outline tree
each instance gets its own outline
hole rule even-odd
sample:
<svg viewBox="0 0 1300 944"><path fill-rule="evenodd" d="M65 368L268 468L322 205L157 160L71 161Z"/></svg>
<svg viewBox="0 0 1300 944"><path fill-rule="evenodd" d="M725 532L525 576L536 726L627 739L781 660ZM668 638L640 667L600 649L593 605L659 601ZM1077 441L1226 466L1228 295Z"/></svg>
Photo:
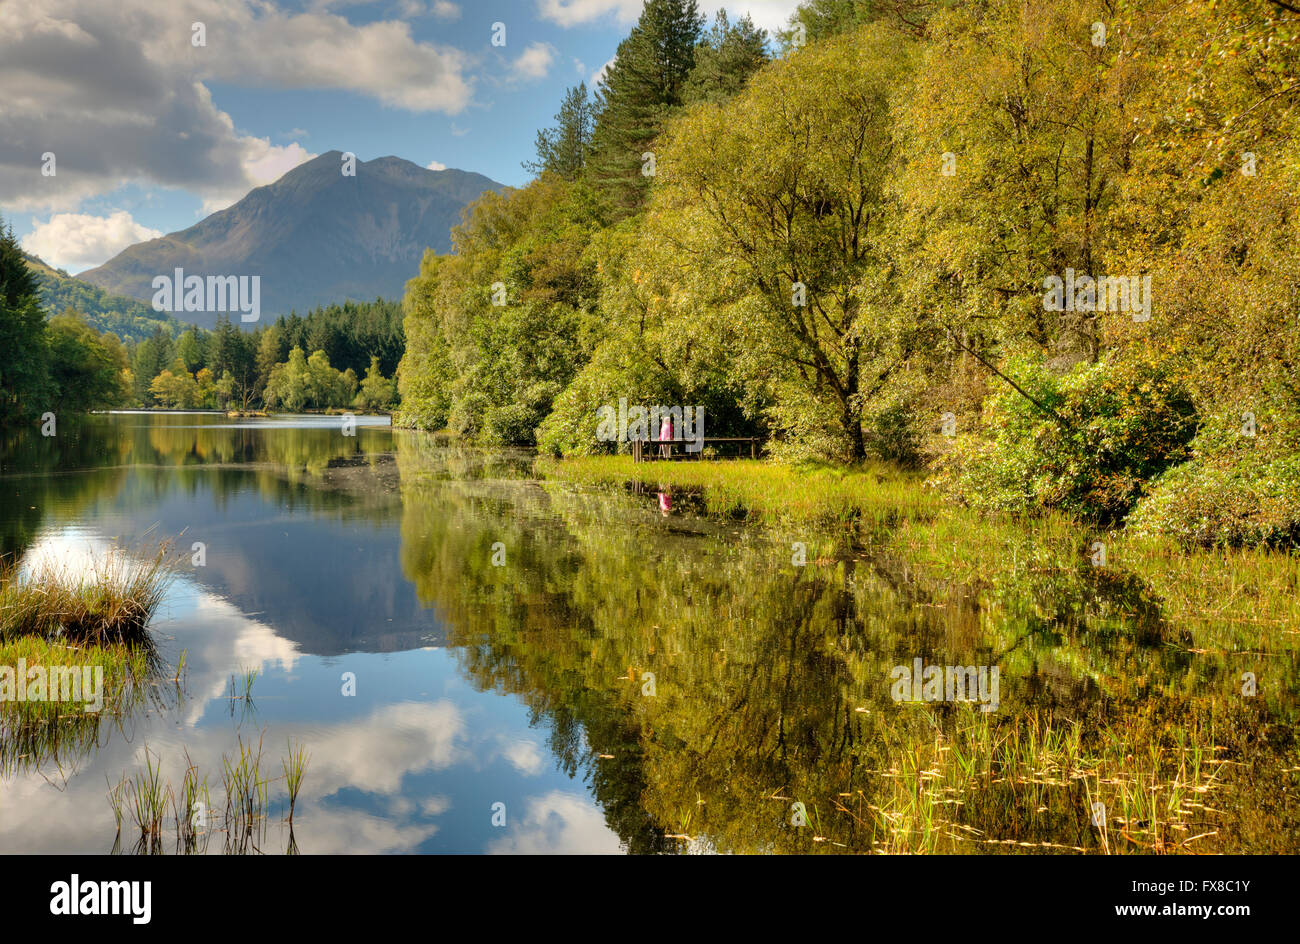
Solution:
<svg viewBox="0 0 1300 944"><path fill-rule="evenodd" d="M120 342L114 345L81 318L75 311L70 311L49 320L48 326L50 371L52 386L52 409L82 412L121 405L127 394L123 377L127 364Z"/></svg>
<svg viewBox="0 0 1300 944"><path fill-rule="evenodd" d="M257 382L256 359L253 336L245 333L232 324L227 316L221 315L214 330L209 338L209 356L206 364L217 374L230 373L235 383L236 396L245 408L251 399Z"/></svg>
<svg viewBox="0 0 1300 944"><path fill-rule="evenodd" d="M778 31L778 36L787 48L793 48L797 37L807 44L852 31L869 23L880 22L918 36L923 34L929 17L942 5L939 0L805 0L791 17L789 29Z"/></svg>
<svg viewBox="0 0 1300 944"><path fill-rule="evenodd" d="M48 396L48 353L44 311L38 301L39 284L27 265L11 228L0 230L0 427L18 422L43 410L42 400Z"/></svg>
<svg viewBox="0 0 1300 944"><path fill-rule="evenodd" d="M194 378L177 365L176 370L164 369L150 384L150 393L164 407L176 409L193 409L199 405L199 388Z"/></svg>
<svg viewBox="0 0 1300 944"><path fill-rule="evenodd" d="M309 405L312 394L310 384L306 353L299 347L295 346L290 352L288 360L284 363L276 365L272 370L265 392L265 402L267 406L273 408L279 405L290 411L296 412Z"/></svg>
<svg viewBox="0 0 1300 944"><path fill-rule="evenodd" d="M288 361L273 368L266 388L265 402L268 407L282 406L292 412L308 408L348 407L356 394L357 381L350 368L342 373L331 366L325 351L314 351L309 358L300 347L295 346L290 353Z"/></svg>
<svg viewBox="0 0 1300 944"><path fill-rule="evenodd" d="M192 325L177 339L177 352L184 363L186 370L191 373L195 373L204 366L206 360L203 342L199 330Z"/></svg>
<svg viewBox="0 0 1300 944"><path fill-rule="evenodd" d="M555 118L555 127L538 130L536 141L537 160L522 164L527 171L539 175L548 171L570 180L575 180L585 167L591 143L593 118L592 109L585 82L567 90L560 109Z"/></svg>
<svg viewBox="0 0 1300 944"><path fill-rule="evenodd" d="M593 132L590 176L615 218L635 212L644 202L651 178L646 157L671 110L683 104L683 90L695 61L695 53L703 23L695 0L647 0L637 24L618 47L614 63L610 66L598 90L595 127Z"/></svg>
<svg viewBox="0 0 1300 944"><path fill-rule="evenodd" d="M773 419L797 436L810 420L836 440L836 453L855 460L866 456L862 425L864 405L909 355L910 333L896 318L893 291L894 270L888 242L893 209L886 188L894 148L890 110L891 97L905 72L905 50L884 28L870 27L853 34L831 39L757 74L746 90L725 105L694 108L672 124L664 136L661 184L647 218L648 243L663 247L649 277L716 300L709 307L744 331L747 356L777 367L784 392Z"/></svg>
<svg viewBox="0 0 1300 944"><path fill-rule="evenodd" d="M594 303L592 263L586 252L595 225L586 188L547 173L522 190L485 194L471 209L465 222L453 230L454 255L442 257L427 252L418 277L409 282L405 301L408 347L400 368L402 403L399 422L435 429L447 424L464 435L495 443L532 445L536 426L550 410L555 396L578 370L585 355L582 333L586 310Z"/></svg>
<svg viewBox="0 0 1300 944"><path fill-rule="evenodd" d="M371 362L365 377L360 384L360 388L354 404L361 410L384 410L392 406L395 396L395 388L392 380L384 377L379 368L379 359L377 355L371 357Z"/></svg>
<svg viewBox="0 0 1300 944"><path fill-rule="evenodd" d="M257 344L257 350L255 362L257 374L254 391L254 396L259 398L264 396L273 368L287 356L289 350L283 347L284 337L283 318L260 333ZM223 376L230 372L226 371Z"/></svg>
<svg viewBox="0 0 1300 944"><path fill-rule="evenodd" d="M704 101L719 103L733 97L768 60L766 31L755 27L747 15L732 25L724 10L718 12L711 30L695 51L695 63L682 94L685 104L693 104Z"/></svg>
<svg viewBox="0 0 1300 944"><path fill-rule="evenodd" d="M176 359L173 339L162 326L155 328L152 335L137 345L132 360L135 399L143 406L153 402L151 387L153 380Z"/></svg>

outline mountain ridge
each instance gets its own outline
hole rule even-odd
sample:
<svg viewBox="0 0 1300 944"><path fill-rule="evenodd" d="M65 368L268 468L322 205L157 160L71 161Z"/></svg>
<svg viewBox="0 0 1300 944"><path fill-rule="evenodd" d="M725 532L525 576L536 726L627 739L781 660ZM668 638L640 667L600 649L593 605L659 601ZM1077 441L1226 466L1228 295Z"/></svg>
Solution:
<svg viewBox="0 0 1300 944"><path fill-rule="evenodd" d="M433 171L393 155L356 163L355 177L341 174L343 153L333 149L292 169L272 183L254 189L230 207L215 212L190 227L129 247L102 265L79 274L76 278L111 292L152 303L152 278L183 269L186 275L261 276L261 319L337 302L402 297L406 281L417 274L425 248L450 252L450 229L460 221L462 209L487 190L503 190L504 186L480 174L456 169ZM212 327L219 312L174 312L180 321Z"/></svg>
<svg viewBox="0 0 1300 944"><path fill-rule="evenodd" d="M185 327L165 312L156 312L147 304L136 299L114 294L89 283L83 282L61 269L57 269L31 253L23 252L24 258L40 283L40 300L49 315L59 315L70 309L77 311L97 330L111 332L124 341L133 340L138 341L150 336L157 327L164 327L176 334Z"/></svg>

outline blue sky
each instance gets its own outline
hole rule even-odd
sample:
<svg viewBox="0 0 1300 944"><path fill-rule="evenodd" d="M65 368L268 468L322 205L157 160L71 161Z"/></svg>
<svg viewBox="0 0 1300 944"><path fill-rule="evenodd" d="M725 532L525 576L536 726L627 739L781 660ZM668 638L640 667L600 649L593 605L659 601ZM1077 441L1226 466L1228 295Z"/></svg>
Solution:
<svg viewBox="0 0 1300 944"><path fill-rule="evenodd" d="M585 80L590 86L639 15L642 0L300 0L293 2L253 0L43 0L38 5L0 4L0 183L0 211L31 252L74 273L102 263L130 244L187 227L313 156L334 149L354 152L361 161L392 154L421 164L477 171L505 184L522 185L538 127L549 124L567 87ZM785 23L798 0L700 0L707 18L724 6L733 19L746 13L769 30ZM491 43L495 23L505 24L505 46ZM203 44L196 44L194 23L203 23Z"/></svg>

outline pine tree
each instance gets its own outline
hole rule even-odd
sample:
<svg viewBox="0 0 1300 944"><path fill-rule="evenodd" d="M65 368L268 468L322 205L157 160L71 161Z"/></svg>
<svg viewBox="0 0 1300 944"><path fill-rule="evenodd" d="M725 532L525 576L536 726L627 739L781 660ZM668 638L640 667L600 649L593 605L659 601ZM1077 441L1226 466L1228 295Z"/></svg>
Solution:
<svg viewBox="0 0 1300 944"><path fill-rule="evenodd" d="M549 171L571 180L576 179L585 166L591 143L593 119L592 107L585 82L567 90L559 112L555 117L556 125L551 128L539 130L536 139L537 160L523 163L524 169L537 175Z"/></svg>
<svg viewBox="0 0 1300 944"><path fill-rule="evenodd" d="M38 299L39 282L28 266L11 227L4 229L0 218L0 428L38 413L41 399L48 396L48 340L46 334L46 317Z"/></svg>
<svg viewBox="0 0 1300 944"><path fill-rule="evenodd" d="M766 31L755 27L748 15L743 17L733 25L729 21L725 10L720 10L710 31L695 51L695 65L688 78L683 95L687 105L705 101L719 103L731 98L743 88L751 76L768 61Z"/></svg>
<svg viewBox="0 0 1300 944"><path fill-rule="evenodd" d="M5 230L2 217L0 219L0 300L12 309L17 307L24 297L37 295L39 291L39 283L37 277L28 267L23 253L12 230L12 225Z"/></svg>
<svg viewBox="0 0 1300 944"><path fill-rule="evenodd" d="M647 0L640 18L630 35L620 43L614 63L609 68L597 94L597 116L593 133L589 175L614 217L629 215L640 208L649 189L652 162L643 156L652 151L653 142L671 111L683 104L683 90L695 62L695 51L704 25L695 0Z"/></svg>

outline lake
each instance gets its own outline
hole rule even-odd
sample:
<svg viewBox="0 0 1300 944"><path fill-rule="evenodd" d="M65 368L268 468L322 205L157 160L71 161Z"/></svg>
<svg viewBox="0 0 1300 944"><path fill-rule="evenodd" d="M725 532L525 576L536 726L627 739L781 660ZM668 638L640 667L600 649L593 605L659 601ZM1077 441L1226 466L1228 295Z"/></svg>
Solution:
<svg viewBox="0 0 1300 944"><path fill-rule="evenodd" d="M124 413L59 425L57 437L10 433L0 461L0 535L6 555L56 557L80 567L115 545L141 553L173 539L183 563L153 624L163 668L115 711L63 723L78 734L30 730L0 712L0 851L19 852L176 851L175 834L144 844L128 819L118 829L109 790L153 765L176 796L188 767L209 786L208 807L224 807L223 765L259 743L266 806L247 836L205 821L195 851L272 853L1297 851L1297 626L1170 612L1169 594L1125 569L1041 565L1033 541L972 573L934 564L923 539L912 554L886 538L801 533L702 516L694 496L661 490L585 488L536 477L531 453L477 450L362 416L349 436L339 417ZM284 760L299 746L310 756L289 829ZM1243 673L1258 677L1258 692L1243 693Z"/></svg>

